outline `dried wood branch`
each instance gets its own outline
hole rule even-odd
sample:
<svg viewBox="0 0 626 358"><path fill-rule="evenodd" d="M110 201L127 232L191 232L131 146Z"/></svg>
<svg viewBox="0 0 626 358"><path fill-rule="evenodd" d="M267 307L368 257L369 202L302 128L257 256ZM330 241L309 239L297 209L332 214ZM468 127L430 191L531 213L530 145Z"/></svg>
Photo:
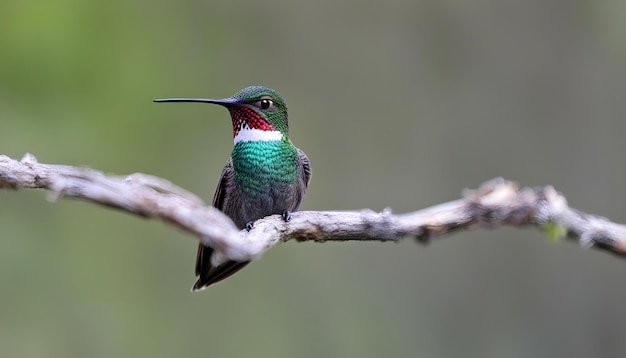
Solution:
<svg viewBox="0 0 626 358"><path fill-rule="evenodd" d="M20 161L0 155L0 189L41 188L49 190L53 199L64 196L79 198L145 217L158 219L189 232L214 249L213 264L219 264L227 260L249 261L258 258L268 249L280 242L291 240L320 242L353 240L368 241L396 241L406 237L413 237L424 243L450 232L478 227L491 228L502 226L536 226L542 228L548 236L565 237L579 241L585 247L593 247L626 256L626 226L570 208L565 198L551 186L535 189L519 188L513 182L498 178L487 181L475 190L467 190L463 198L410 213L395 215L388 210L379 213L370 210L352 211L305 211L294 213L290 222L284 222L278 214L258 220L251 231L238 230L229 218L216 209L205 205L201 199L163 179L138 173L127 177L108 176L91 169L38 163L34 156L27 154Z"/></svg>

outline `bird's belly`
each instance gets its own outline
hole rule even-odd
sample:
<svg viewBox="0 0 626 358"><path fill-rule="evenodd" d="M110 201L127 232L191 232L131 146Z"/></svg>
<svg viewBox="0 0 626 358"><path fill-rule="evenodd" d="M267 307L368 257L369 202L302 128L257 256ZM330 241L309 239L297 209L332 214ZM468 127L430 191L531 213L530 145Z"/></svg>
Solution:
<svg viewBox="0 0 626 358"><path fill-rule="evenodd" d="M284 210L293 211L298 211L299 203L295 185L286 185L282 183L272 184L267 192L258 194L254 193L249 193L238 188L225 198L224 213L232 219L239 228L244 228L246 224L251 221L255 221L266 216L277 214L281 214Z"/></svg>
<svg viewBox="0 0 626 358"><path fill-rule="evenodd" d="M298 186L298 154L295 148L291 146L285 147L285 143L278 141L263 141L261 142L240 142L236 144L231 155L233 167L233 186L224 199L223 211L241 228L245 227L246 223L274 214L280 214L284 211L297 211L303 195L300 191L305 189Z"/></svg>

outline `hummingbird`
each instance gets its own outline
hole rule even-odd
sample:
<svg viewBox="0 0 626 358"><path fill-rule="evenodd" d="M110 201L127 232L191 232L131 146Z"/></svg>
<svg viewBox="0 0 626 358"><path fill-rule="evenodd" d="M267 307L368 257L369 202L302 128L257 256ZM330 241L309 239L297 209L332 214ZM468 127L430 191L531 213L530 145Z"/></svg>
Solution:
<svg viewBox="0 0 626 358"><path fill-rule="evenodd" d="M264 86L251 86L242 89L230 97L222 99L182 98L154 99L154 102L194 102L218 104L228 109L231 116L234 144L231 154L225 165L219 178L212 205L227 215L239 229L251 230L256 220L274 214L280 214L287 223L291 218L291 213L298 210L305 196L311 177L311 166L307 155L292 143L288 134L288 119L286 103L277 92ZM213 248L200 243L197 252L195 272L197 279L192 288L193 292L202 290L211 285L227 278L246 266L249 262L230 261L215 266L211 261Z"/></svg>

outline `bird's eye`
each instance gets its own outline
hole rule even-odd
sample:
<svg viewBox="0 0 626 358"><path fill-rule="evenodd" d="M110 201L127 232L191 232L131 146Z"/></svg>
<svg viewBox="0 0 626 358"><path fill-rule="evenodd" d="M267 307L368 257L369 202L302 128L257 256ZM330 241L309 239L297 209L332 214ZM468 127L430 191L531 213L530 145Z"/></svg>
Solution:
<svg viewBox="0 0 626 358"><path fill-rule="evenodd" d="M263 110L265 110L272 109L274 106L274 102L270 99L266 98L264 98L252 104L255 106Z"/></svg>
<svg viewBox="0 0 626 358"><path fill-rule="evenodd" d="M266 109L270 108L273 104L274 103L270 100L268 99L265 99L261 100L261 107L262 109Z"/></svg>

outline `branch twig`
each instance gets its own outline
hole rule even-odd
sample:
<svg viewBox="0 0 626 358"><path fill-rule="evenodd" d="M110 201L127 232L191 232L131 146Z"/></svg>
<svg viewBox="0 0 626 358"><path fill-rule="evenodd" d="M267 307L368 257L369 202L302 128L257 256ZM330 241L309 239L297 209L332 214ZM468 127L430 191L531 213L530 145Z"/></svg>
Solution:
<svg viewBox="0 0 626 358"><path fill-rule="evenodd" d="M499 178L487 181L476 190L467 190L463 198L406 214L393 215L389 209L379 213L370 210L352 211L306 211L294 213L290 222L286 223L277 215L258 220L250 232L238 230L229 218L216 209L205 205L197 196L162 179L142 174L134 174L125 178L109 176L94 170L61 165L39 164L34 156L26 154L20 161L0 155L0 189L41 188L50 190L52 200L62 196L76 197L145 217L161 219L168 224L178 227L198 237L201 241L215 249L212 260L215 265L228 260L246 261L259 258L265 251L279 242L294 239L301 241L343 241L347 240L376 241L396 241L404 237L411 236L424 243L450 232L477 227L494 228L501 226L537 226L545 229L549 236L562 236L577 240L585 247L595 247L626 257L626 226L570 208L565 198L551 186L535 189L519 188L512 182Z"/></svg>

